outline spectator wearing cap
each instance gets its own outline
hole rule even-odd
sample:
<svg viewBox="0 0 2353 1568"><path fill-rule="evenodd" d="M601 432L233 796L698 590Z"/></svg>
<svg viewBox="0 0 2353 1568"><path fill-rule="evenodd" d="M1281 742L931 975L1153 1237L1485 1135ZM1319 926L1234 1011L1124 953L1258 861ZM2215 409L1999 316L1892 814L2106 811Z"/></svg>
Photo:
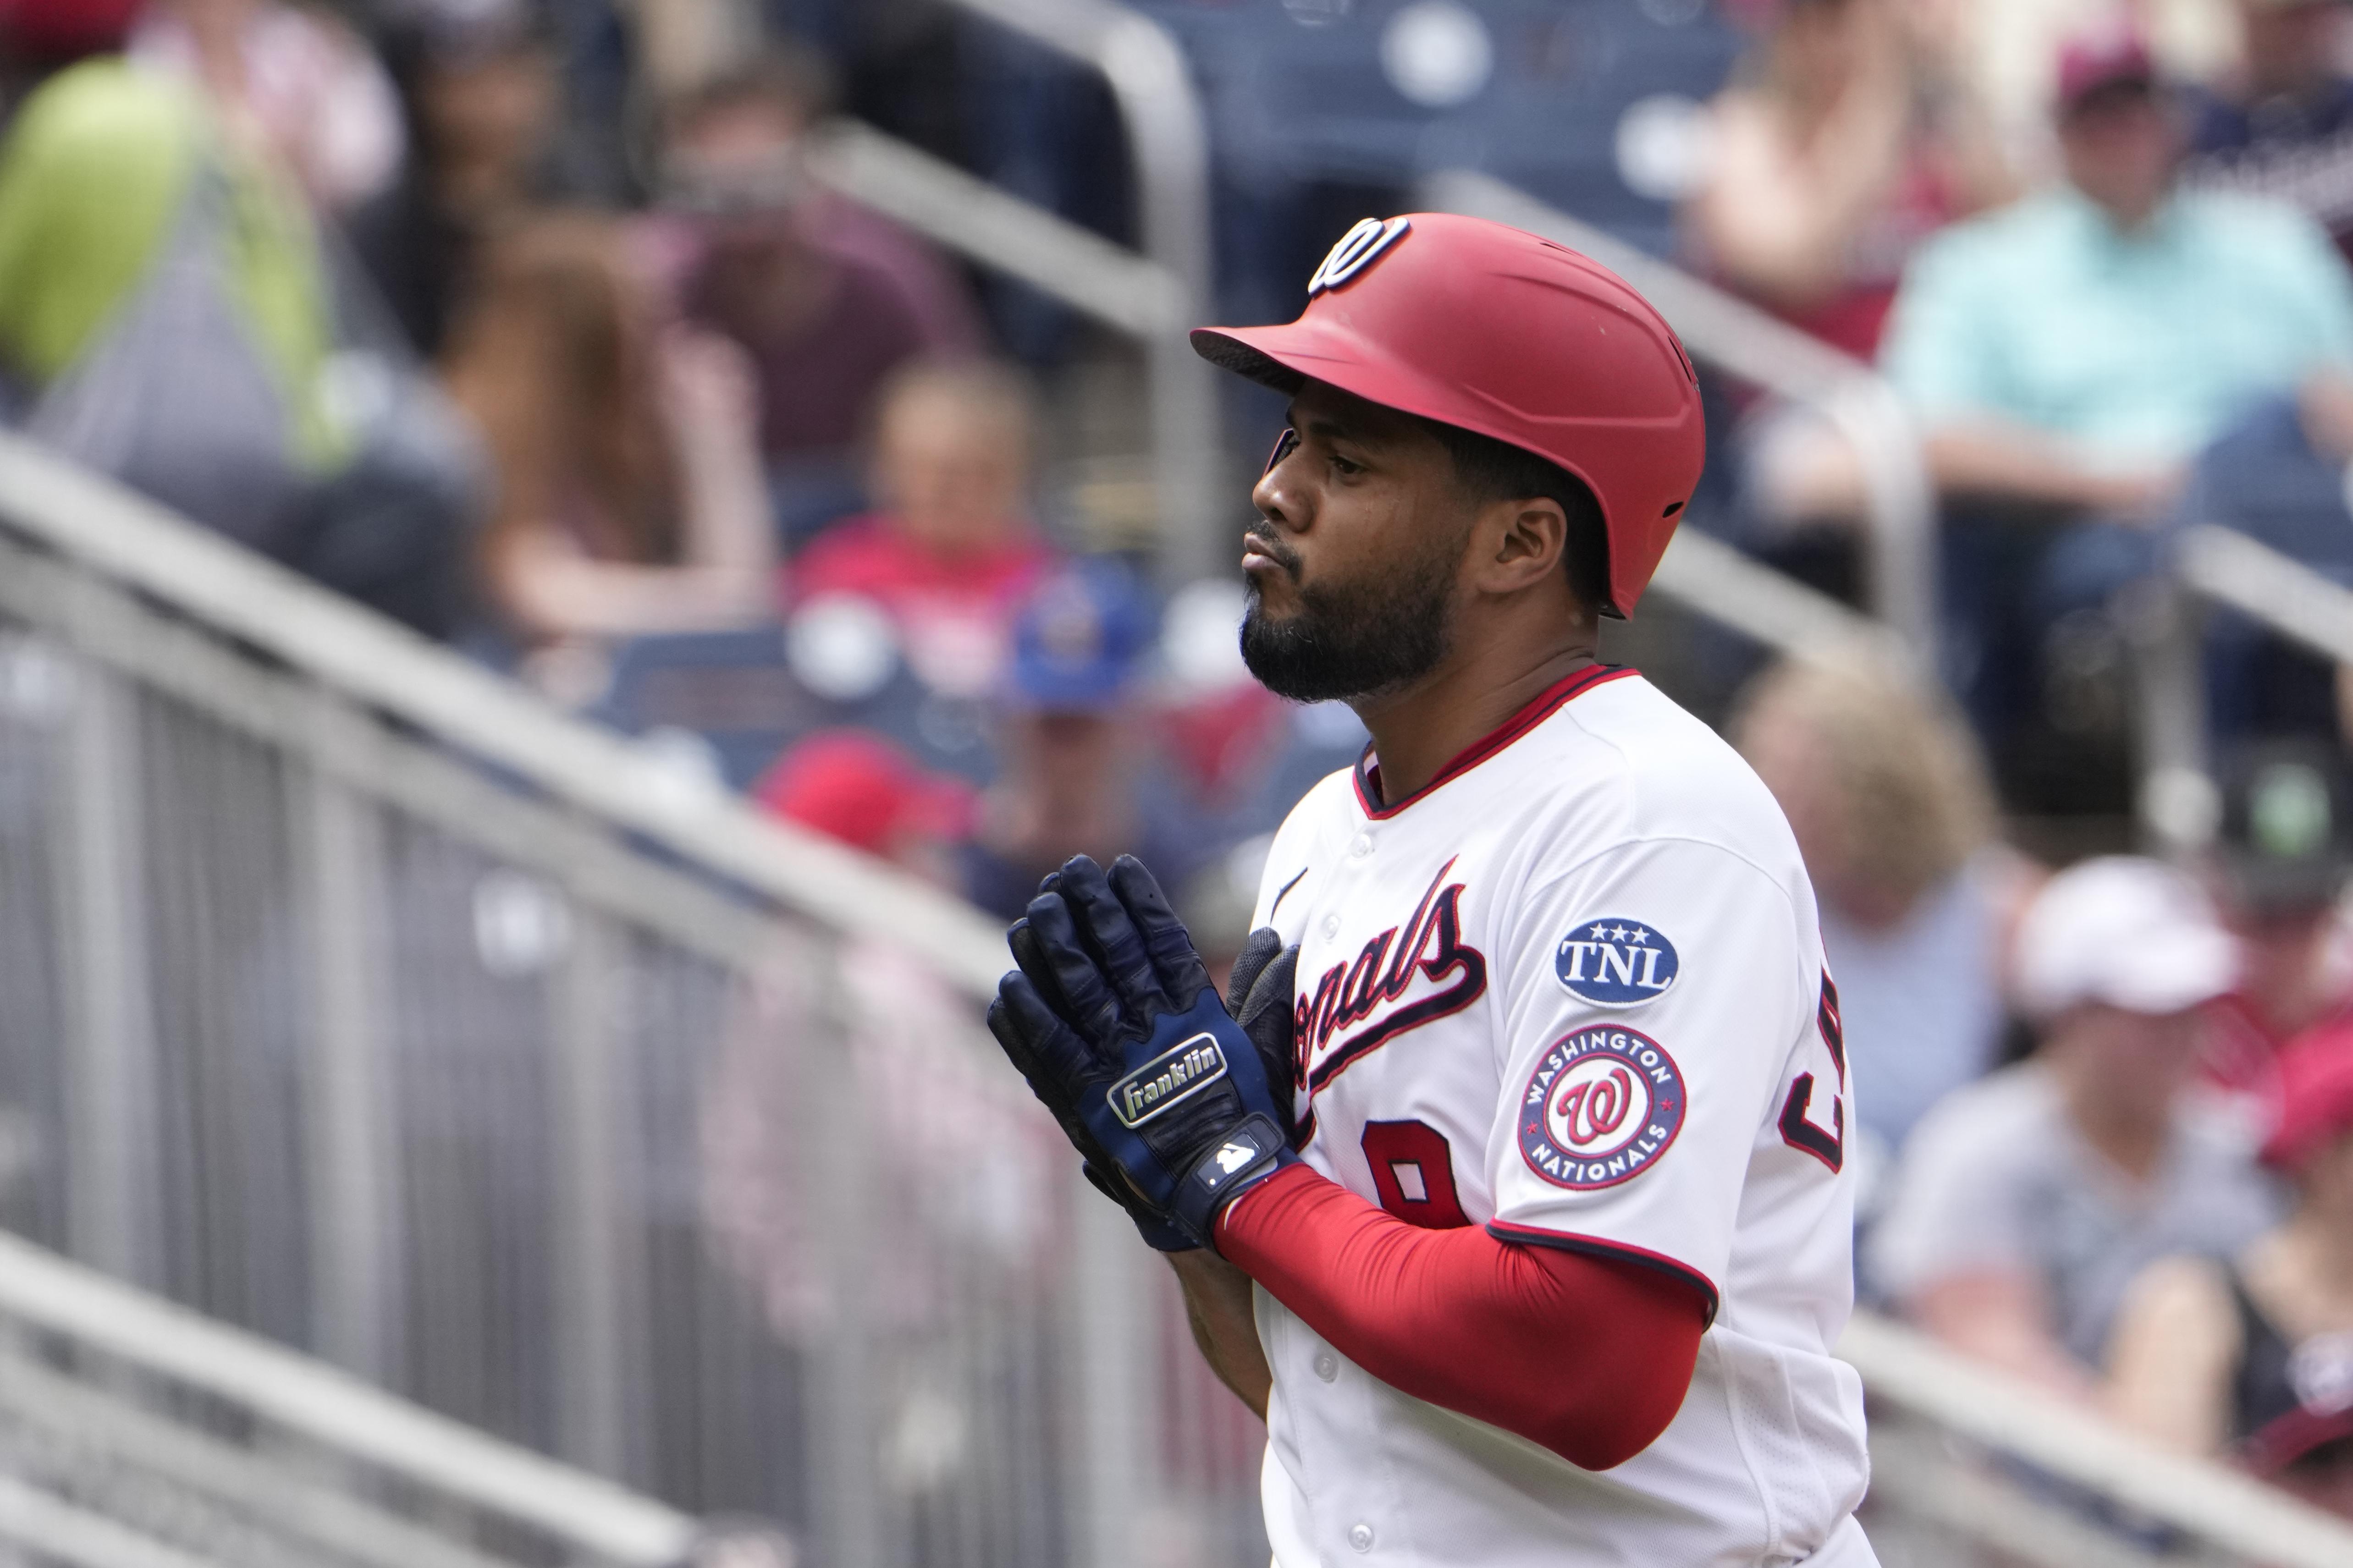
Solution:
<svg viewBox="0 0 2353 1568"><path fill-rule="evenodd" d="M753 787L752 795L760 807L946 887L954 885L953 850L969 831L976 802L971 786L960 780L928 773L889 740L857 730L827 730L806 736L788 750Z"/></svg>
<svg viewBox="0 0 2353 1568"><path fill-rule="evenodd" d="M1003 677L1015 616L1057 559L1030 520L1028 504L1038 426L1033 392L1018 370L987 361L926 361L896 372L881 393L870 473L878 510L831 527L807 547L783 574L788 600L794 609L833 595L856 595L877 604L889 617L912 672L931 689L959 698L986 698Z"/></svg>
<svg viewBox="0 0 2353 1568"><path fill-rule="evenodd" d="M2188 89L2191 116L2185 180L2196 186L2263 195L2292 202L2329 230L2341 250L2353 255L2353 80L2346 73L2346 9L2341 0L2235 0L2243 47L2239 68L2221 83Z"/></svg>
<svg viewBox="0 0 2353 1568"><path fill-rule="evenodd" d="M1877 1282L1905 1315L1956 1347L2072 1397L2092 1400L2112 1320L2130 1279L2152 1259L2176 1252L2226 1253L2243 1246L2271 1223L2274 1210L2242 1120L2190 1093L2203 1031L2200 1010L2229 989L2235 964L2230 942L2189 879L2154 861L2118 857L2088 860L2053 877L2020 921L2012 970L2019 1003L2040 1036L2033 1056L1954 1093L1919 1122L1905 1152L1892 1200L1872 1236Z"/></svg>
<svg viewBox="0 0 2353 1568"><path fill-rule="evenodd" d="M1041 878L1075 854L1085 853L1105 863L1122 852L1143 857L1171 885L1180 885L1217 847L1187 830L1154 758L1143 706L1145 663L1154 635L1152 609L1127 570L1110 561L1080 560L1045 581L1029 600L1015 627L1013 653L993 723L1000 773L983 799L974 837L965 849L965 892L978 907L1009 920L1022 913Z"/></svg>
<svg viewBox="0 0 2353 1568"><path fill-rule="evenodd" d="M2200 456L2243 425L2280 408L2294 450L2276 457L2330 475L2353 422L2345 418L2353 354L2353 281L2319 226L2284 201L2179 187L2181 122L2137 36L2113 31L2078 38L2062 55L2055 113L2064 178L2052 188L1931 239L1908 268L1881 354L1886 371L1914 408L1944 500L1950 673L1981 727L1998 735L2038 709L2043 650L2054 626L2073 611L2094 611L2155 558L2154 523L2180 504ZM2352 557L2338 503L2334 531L2294 519L2272 541L2294 553ZM2331 443L2326 458L2304 441L2299 408Z"/></svg>
<svg viewBox="0 0 2353 1568"><path fill-rule="evenodd" d="M2286 1042L2321 1024L2353 1014L2353 956L2337 904L2353 856L2353 784L2335 746L2310 741L2281 741L2249 748L2227 768L2212 875L2221 913L2239 945L2242 967L2237 985L2216 1005L2208 1073L2221 1087L2253 1095L2266 1109L2277 1096L2277 1063Z"/></svg>
<svg viewBox="0 0 2353 1568"><path fill-rule="evenodd" d="M2108 1358L2110 1407L2120 1418L2181 1451L2228 1457L2315 1503L2353 1518L2353 1025L2341 1017L2298 1039L2282 1058L2280 1110L2262 1154L2293 1191L2293 1209L2284 1222L2237 1251L2170 1257L2149 1265L2132 1284L2119 1314Z"/></svg>

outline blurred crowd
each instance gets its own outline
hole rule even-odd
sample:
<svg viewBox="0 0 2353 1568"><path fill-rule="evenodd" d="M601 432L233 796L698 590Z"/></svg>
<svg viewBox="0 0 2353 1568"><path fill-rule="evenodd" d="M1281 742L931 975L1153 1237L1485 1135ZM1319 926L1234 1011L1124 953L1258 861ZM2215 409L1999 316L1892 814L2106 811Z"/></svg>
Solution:
<svg viewBox="0 0 2353 1568"><path fill-rule="evenodd" d="M1864 1294L1955 1343L2189 1451L2222 1455L2353 1514L2353 789L2345 766L2353 682L2244 620L2217 613L2202 631L2207 718L2223 772L2216 849L2188 868L2131 856L2128 669L2137 595L2187 524L2226 523L2342 584L2353 579L2353 11L2331 0L1613 0L1450 9L1506 35L1471 79L1398 55L1290 149L1243 37L1345 52L1352 0L1162 1L1214 104L1219 302L1248 321L1292 314L1315 255L1365 211L1402 209L1414 174L1477 155L1482 90L1582 113L1577 83L1629 60L1671 82L1615 121L1615 173L1579 202L1589 134L1528 179L1885 376L1911 413L1938 501L1939 689L1837 660L1703 669L1693 704L1719 718L1784 805L1816 881L1860 1087L1845 1149L1864 1173ZM1133 507L1143 470L1084 323L1041 295L981 274L826 184L812 151L829 115L850 110L1066 217L1132 244L1136 202L1101 86L942 4L636 0L0 0L0 420L811 827L1008 917L1066 856L1135 851L1155 868L1213 960L1240 950L1265 837L1304 788L1365 743L1345 708L1287 706L1250 681L1234 646L1238 582L1156 583ZM1815 409L1724 378L1710 384L1713 464L1695 525L1838 594L1858 590L1870 457ZM755 1196L795 1091L754 1045L732 1049L712 1098L713 1226L787 1325L812 1287ZM949 1005L883 949L854 960L878 1010L925 1017ZM860 1070L922 1071L923 1030L900 1028ZM1233 387L1235 446L1271 436L1272 410Z"/></svg>
<svg viewBox="0 0 2353 1568"><path fill-rule="evenodd" d="M2224 779L2221 828L2211 855L2188 869L2131 854L2096 854L2053 871L2003 842L1985 756L1957 707L1867 668L1788 664L1754 681L1730 721L1733 737L1785 807L1813 876L1857 1089L1843 1152L1861 1177L1859 1294L1958 1347L2187 1452L2235 1459L2314 1501L2353 1515L2353 928L2343 901L2353 858L2353 796L2334 740L2277 739L2243 750Z"/></svg>
<svg viewBox="0 0 2353 1568"><path fill-rule="evenodd" d="M2206 718L2223 771L2214 849L2189 868L2116 852L2127 838L2049 832L2050 818L2128 813L2126 678L2136 596L2187 524L2225 523L2340 583L2353 579L2347 459L2353 457L2353 287L2342 184L2353 170L2353 17L2325 0L2037 7L2044 68L2028 113L1977 45L2014 7L1813 0L1767 7L1756 47L1715 100L1714 158L1683 205L1686 259L1782 319L1882 372L1910 410L1938 503L1943 689L1926 699L1868 669L1784 667L1750 682L1729 728L1787 810L1816 881L1859 1088L1849 1152L1863 1165L1862 1292L1947 1341L2185 1451L2233 1458L2322 1505L2353 1514L2353 944L2341 901L2353 849L2337 671L2240 621L2215 616L2202 633ZM1718 447L1732 457L1715 527L1832 587L1848 573L1865 491L1860 457L1819 415L1730 387Z"/></svg>

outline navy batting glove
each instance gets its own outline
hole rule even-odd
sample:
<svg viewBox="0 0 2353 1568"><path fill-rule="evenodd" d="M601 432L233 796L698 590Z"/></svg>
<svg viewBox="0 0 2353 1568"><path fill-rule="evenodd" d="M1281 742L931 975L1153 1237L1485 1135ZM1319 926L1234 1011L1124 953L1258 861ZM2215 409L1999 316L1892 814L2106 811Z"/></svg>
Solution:
<svg viewBox="0 0 2353 1568"><path fill-rule="evenodd" d="M1303 1081L1295 1045L1295 976L1301 950L1298 944L1284 945L1279 932L1269 926L1253 931L1230 971L1226 996L1227 1009L1257 1049L1265 1077L1282 1112L1278 1120L1292 1148L1300 1146L1294 1118L1295 1095Z"/></svg>
<svg viewBox="0 0 2353 1568"><path fill-rule="evenodd" d="M1072 1043L1051 1043L1053 1036L1070 1033L1055 1008L1049 1007L1044 1016L1028 1015L1018 1021L1001 996L988 1009L987 1024L993 1035L1082 1157L1082 1174L1093 1187L1124 1209L1146 1244L1163 1252L1194 1251L1197 1244L1148 1206L1121 1178L1110 1157L1098 1145L1071 1101L1068 1087L1039 1066L1050 1047L1060 1056L1081 1047ZM1038 962L1036 942L1025 920L1013 925L1008 938L1017 954L1029 953L1022 959L1025 968Z"/></svg>
<svg viewBox="0 0 2353 1568"><path fill-rule="evenodd" d="M1185 930L1147 870L1131 857L1122 857L1108 873L1081 856L1069 862L1032 903L1012 944L1018 969L1004 977L993 1016L1029 1059L1016 1058L1042 1097L1066 1101L1093 1142L1149 1208L1198 1245L1210 1245L1216 1215L1232 1198L1296 1158L1288 1145L1289 1103L1270 1083L1257 1047L1228 1014Z"/></svg>

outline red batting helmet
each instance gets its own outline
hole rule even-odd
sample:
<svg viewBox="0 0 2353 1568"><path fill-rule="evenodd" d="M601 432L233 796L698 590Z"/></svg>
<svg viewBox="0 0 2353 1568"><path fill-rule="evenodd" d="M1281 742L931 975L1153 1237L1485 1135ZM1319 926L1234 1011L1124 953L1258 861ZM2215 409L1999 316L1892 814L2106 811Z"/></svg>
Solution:
<svg viewBox="0 0 2353 1568"><path fill-rule="evenodd" d="M1195 329L1190 341L1206 359L1287 393L1310 377L1383 405L1473 431L1540 456L1583 479L1599 503L1608 531L1609 612L1628 616L1651 576L1700 476L1705 443L1695 374L1678 340L1654 309L1614 272L1556 243L1492 221L1440 213L1359 222L1310 278L1307 309L1290 325Z"/></svg>

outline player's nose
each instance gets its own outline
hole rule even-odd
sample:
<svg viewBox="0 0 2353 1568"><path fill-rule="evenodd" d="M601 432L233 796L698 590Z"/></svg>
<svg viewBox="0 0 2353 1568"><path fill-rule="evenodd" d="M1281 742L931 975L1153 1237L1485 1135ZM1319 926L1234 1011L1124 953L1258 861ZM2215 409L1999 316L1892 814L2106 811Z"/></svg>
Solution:
<svg viewBox="0 0 2353 1568"><path fill-rule="evenodd" d="M1281 460L1269 468L1253 487L1250 500L1262 517L1281 530L1293 532L1303 531L1312 514L1303 489L1296 481L1294 464Z"/></svg>

